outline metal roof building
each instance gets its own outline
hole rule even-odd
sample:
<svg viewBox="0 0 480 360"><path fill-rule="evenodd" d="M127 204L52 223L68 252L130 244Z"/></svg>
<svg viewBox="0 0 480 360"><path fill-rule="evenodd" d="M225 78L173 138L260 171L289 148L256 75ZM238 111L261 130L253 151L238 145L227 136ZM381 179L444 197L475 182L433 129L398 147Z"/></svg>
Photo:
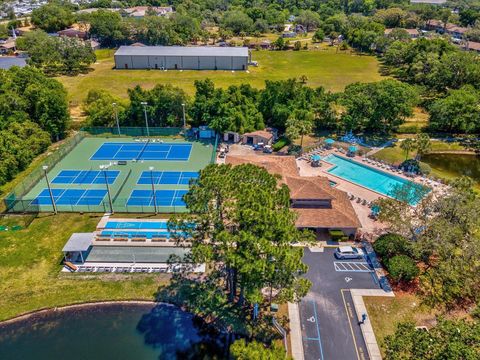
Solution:
<svg viewBox="0 0 480 360"><path fill-rule="evenodd" d="M249 52L247 47L207 47L157 46L121 46L116 52L114 56L116 69L165 69L188 70L247 70L249 59Z"/></svg>

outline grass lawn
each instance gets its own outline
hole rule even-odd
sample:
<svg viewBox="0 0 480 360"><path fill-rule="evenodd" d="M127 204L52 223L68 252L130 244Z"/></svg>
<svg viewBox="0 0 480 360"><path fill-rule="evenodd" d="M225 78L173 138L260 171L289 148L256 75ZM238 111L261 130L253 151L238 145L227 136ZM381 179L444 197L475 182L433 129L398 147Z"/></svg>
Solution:
<svg viewBox="0 0 480 360"><path fill-rule="evenodd" d="M132 299L152 300L155 292L159 286L168 282L168 275L158 275L136 274L122 276L118 274L86 275L61 273L62 248L72 232L86 232L93 231L100 218L100 214L60 214L56 216L45 214L34 220L28 228L20 231L6 231L0 233L0 298L0 321L10 318L23 313L47 307L52 307L89 301Z"/></svg>
<svg viewBox="0 0 480 360"><path fill-rule="evenodd" d="M374 154L375 158L391 163L399 164L405 160L405 153L400 147L400 142L397 142L394 146L383 149ZM431 141L431 151L461 151L466 149L460 144L458 143L449 143L442 141ZM410 159L416 156L416 152L414 151L409 154Z"/></svg>
<svg viewBox="0 0 480 360"><path fill-rule="evenodd" d="M220 87L248 83L255 87L260 88L264 87L265 80L280 80L306 75L308 79L307 84L314 87L323 86L332 91L342 91L346 85L357 81L366 82L377 81L382 78L379 72L379 65L376 57L360 55L348 52L337 52L334 48L325 47L320 50L304 51L252 51L252 59L258 61L259 68L250 67L248 72L239 71L235 72L227 71L199 71L191 70L187 71L131 70L114 70L113 50L98 50L97 55L98 59L91 72L73 77L62 76L58 78L67 88L72 106L77 106L84 100L89 90L94 89L105 89L122 98L127 98L127 89L139 85L149 89L160 83L168 83L183 88L189 95L194 95L194 80L210 78Z"/></svg>
<svg viewBox="0 0 480 360"><path fill-rule="evenodd" d="M434 320L434 312L425 306L420 304L420 300L413 295L396 293L396 297L392 298L380 297L364 297L364 301L374 330L377 341L381 348L383 354L384 352L384 338L389 335L394 333L397 322L408 321L414 322L419 326L430 326Z"/></svg>

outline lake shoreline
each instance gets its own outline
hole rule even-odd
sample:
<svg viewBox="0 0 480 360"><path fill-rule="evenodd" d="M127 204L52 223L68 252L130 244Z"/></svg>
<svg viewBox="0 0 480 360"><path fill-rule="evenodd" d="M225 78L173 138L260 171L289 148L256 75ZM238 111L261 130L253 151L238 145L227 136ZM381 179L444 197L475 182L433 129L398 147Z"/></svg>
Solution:
<svg viewBox="0 0 480 360"><path fill-rule="evenodd" d="M44 308L24 313L11 318L6 320L0 321L0 327L6 325L10 325L20 321L28 320L32 317L39 315L44 315L56 312L66 311L74 309L82 309L92 307L107 305L164 305L175 306L175 305L167 303L144 300L113 300L109 301L98 301L78 303L56 307Z"/></svg>

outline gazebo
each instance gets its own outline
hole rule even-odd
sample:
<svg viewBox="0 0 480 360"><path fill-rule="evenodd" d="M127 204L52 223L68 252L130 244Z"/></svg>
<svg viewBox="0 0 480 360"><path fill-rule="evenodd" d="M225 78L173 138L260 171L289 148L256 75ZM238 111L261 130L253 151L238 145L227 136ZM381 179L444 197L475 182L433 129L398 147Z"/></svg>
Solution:
<svg viewBox="0 0 480 360"><path fill-rule="evenodd" d="M325 141L326 146L329 150L335 142L333 139L329 138L328 137Z"/></svg>

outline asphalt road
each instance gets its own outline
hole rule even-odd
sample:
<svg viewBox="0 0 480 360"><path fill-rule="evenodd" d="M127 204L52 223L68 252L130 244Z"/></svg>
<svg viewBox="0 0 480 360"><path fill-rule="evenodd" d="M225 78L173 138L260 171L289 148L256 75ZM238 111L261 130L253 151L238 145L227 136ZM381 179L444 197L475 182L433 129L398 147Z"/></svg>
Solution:
<svg viewBox="0 0 480 360"><path fill-rule="evenodd" d="M380 288L374 274L364 260L336 260L333 254L335 249L327 248L322 252L312 252L306 248L303 260L310 268L306 276L312 282L312 286L308 294L299 305L305 360L344 360L369 359L366 347L357 318L349 289L376 289Z"/></svg>

